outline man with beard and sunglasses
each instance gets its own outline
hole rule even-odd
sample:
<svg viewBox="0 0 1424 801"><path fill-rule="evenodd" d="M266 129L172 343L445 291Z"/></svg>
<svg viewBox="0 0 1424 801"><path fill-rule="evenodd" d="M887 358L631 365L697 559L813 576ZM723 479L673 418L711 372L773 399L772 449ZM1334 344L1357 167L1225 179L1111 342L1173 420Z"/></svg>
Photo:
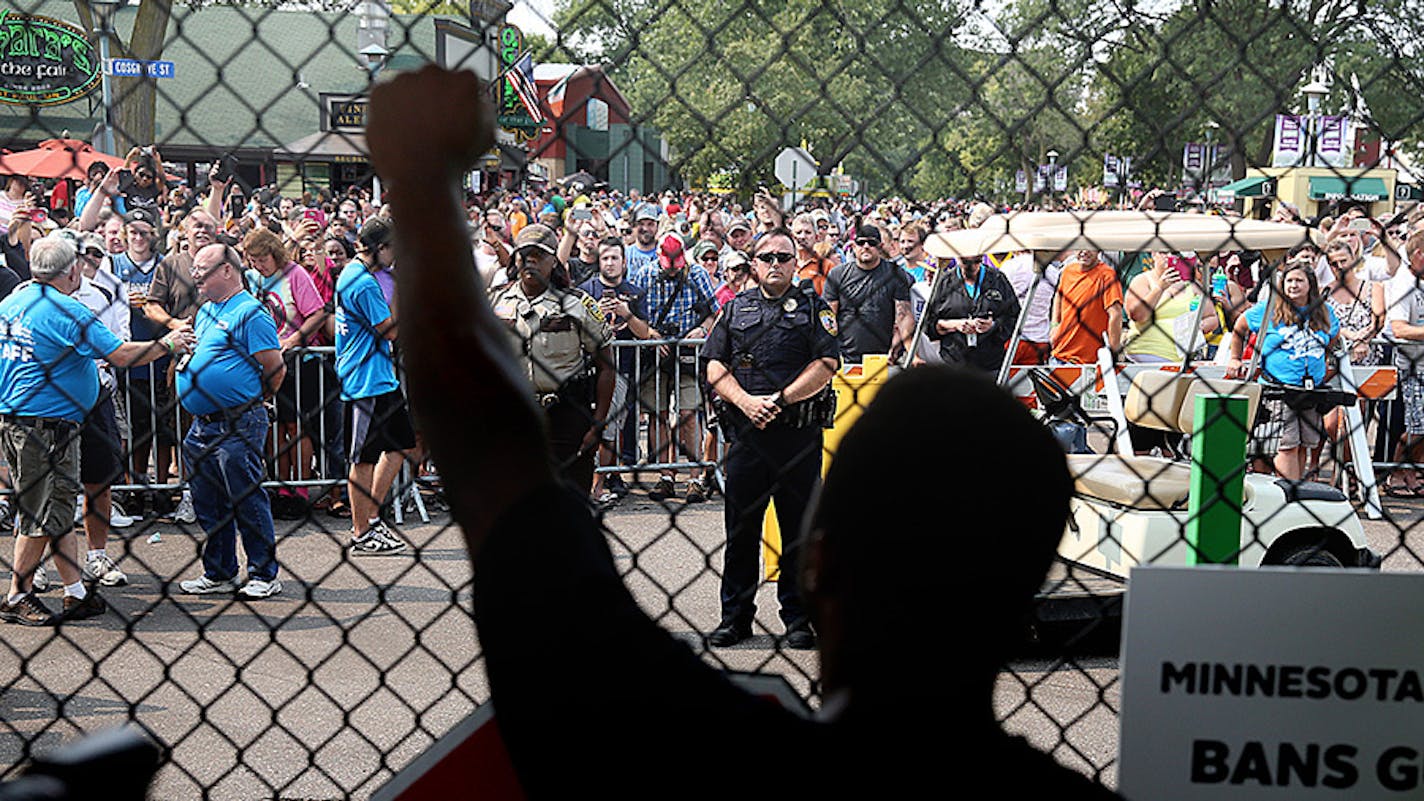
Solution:
<svg viewBox="0 0 1424 801"><path fill-rule="evenodd" d="M753 265L758 285L740 292L726 307L709 334L701 352L708 384L722 401L717 421L732 445L724 462L726 548L721 585L721 622L707 640L716 647L737 645L752 635L761 531L768 501L774 499L780 530L786 535L778 566L784 576L797 576L798 550L792 546L822 469L822 429L835 413L824 395L839 364L836 315L808 285L793 289L797 244L790 233L779 228L764 233L754 246ZM794 649L814 649L816 640L794 581L778 582L780 613L786 629L785 645Z"/></svg>
<svg viewBox="0 0 1424 801"><path fill-rule="evenodd" d="M863 224L857 229L852 250L855 260L832 269L826 281L823 297L837 317L842 357L849 363L859 363L866 354L887 354L897 359L913 337L914 323L910 300L910 284L904 271L883 256L881 230L873 224Z"/></svg>

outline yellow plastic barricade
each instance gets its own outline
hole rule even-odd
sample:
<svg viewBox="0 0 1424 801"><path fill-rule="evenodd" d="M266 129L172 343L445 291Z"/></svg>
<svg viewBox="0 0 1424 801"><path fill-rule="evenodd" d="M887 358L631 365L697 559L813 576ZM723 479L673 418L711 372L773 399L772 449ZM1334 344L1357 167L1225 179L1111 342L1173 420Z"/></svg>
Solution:
<svg viewBox="0 0 1424 801"><path fill-rule="evenodd" d="M889 358L883 354L867 354L860 365L849 365L834 375L831 385L838 398L834 426L824 432L823 476L828 468L840 440L859 417L866 406L889 377ZM768 506L763 526L763 559L766 579L774 581L779 579L779 558L781 550L781 538L773 500Z"/></svg>

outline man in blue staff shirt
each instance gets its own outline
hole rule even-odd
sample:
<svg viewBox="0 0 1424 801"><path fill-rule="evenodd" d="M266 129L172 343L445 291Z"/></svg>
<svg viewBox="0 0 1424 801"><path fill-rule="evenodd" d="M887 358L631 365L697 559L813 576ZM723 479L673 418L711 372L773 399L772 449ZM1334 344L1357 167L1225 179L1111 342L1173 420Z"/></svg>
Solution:
<svg viewBox="0 0 1424 801"><path fill-rule="evenodd" d="M197 342L191 359L178 364L177 387L181 404L194 418L183 444L185 459L192 472L191 487L195 513L207 536L202 555L204 571L198 578L181 582L180 589L187 594L233 593L252 599L271 597L281 591L275 550L275 534L269 499L261 484L264 474L264 444L270 424L263 399L274 394L286 375L275 323L263 304L243 289L243 268L240 255L230 246L212 243L193 256L192 278L205 302L196 312ZM248 580L238 588L237 541L240 535L248 563Z"/></svg>
<svg viewBox="0 0 1424 801"><path fill-rule="evenodd" d="M96 591L84 585L73 528L74 499L80 494L80 424L98 400L100 383L94 359L103 359L117 367L140 366L188 347L190 333L183 327L156 341L124 342L103 325L88 308L70 296L82 284L75 246L55 235L35 242L31 254L31 281L18 288L0 304L0 447L11 469L19 514L9 595L0 606L0 621L38 626L99 616L107 607ZM31 581L48 545L52 548L65 589L62 613L56 618L33 594Z"/></svg>

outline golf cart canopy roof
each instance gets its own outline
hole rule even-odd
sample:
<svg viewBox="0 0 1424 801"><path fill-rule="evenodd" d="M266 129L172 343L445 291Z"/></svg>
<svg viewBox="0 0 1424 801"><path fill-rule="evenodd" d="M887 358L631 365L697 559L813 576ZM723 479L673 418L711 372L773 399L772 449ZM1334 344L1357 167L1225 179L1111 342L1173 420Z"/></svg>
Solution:
<svg viewBox="0 0 1424 801"><path fill-rule="evenodd" d="M1285 250L1309 241L1319 243L1320 233L1302 226L1212 215L1148 211L1076 211L1068 212L1027 212L990 216L980 228L934 234L926 240L925 251L938 258L956 258L1024 250L1055 254L1063 251L1089 249L1126 252L1250 250Z"/></svg>

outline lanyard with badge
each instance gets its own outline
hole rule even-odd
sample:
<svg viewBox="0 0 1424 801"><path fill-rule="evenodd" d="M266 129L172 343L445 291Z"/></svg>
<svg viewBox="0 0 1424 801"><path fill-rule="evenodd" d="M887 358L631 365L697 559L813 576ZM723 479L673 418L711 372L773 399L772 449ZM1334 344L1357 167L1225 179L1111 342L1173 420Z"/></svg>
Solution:
<svg viewBox="0 0 1424 801"><path fill-rule="evenodd" d="M968 282L963 282L965 291L971 301L970 318L974 317L978 306L977 302L982 290L986 271L985 267L981 262L977 279L972 287ZM971 331L965 335L968 348L977 347L977 333Z"/></svg>

